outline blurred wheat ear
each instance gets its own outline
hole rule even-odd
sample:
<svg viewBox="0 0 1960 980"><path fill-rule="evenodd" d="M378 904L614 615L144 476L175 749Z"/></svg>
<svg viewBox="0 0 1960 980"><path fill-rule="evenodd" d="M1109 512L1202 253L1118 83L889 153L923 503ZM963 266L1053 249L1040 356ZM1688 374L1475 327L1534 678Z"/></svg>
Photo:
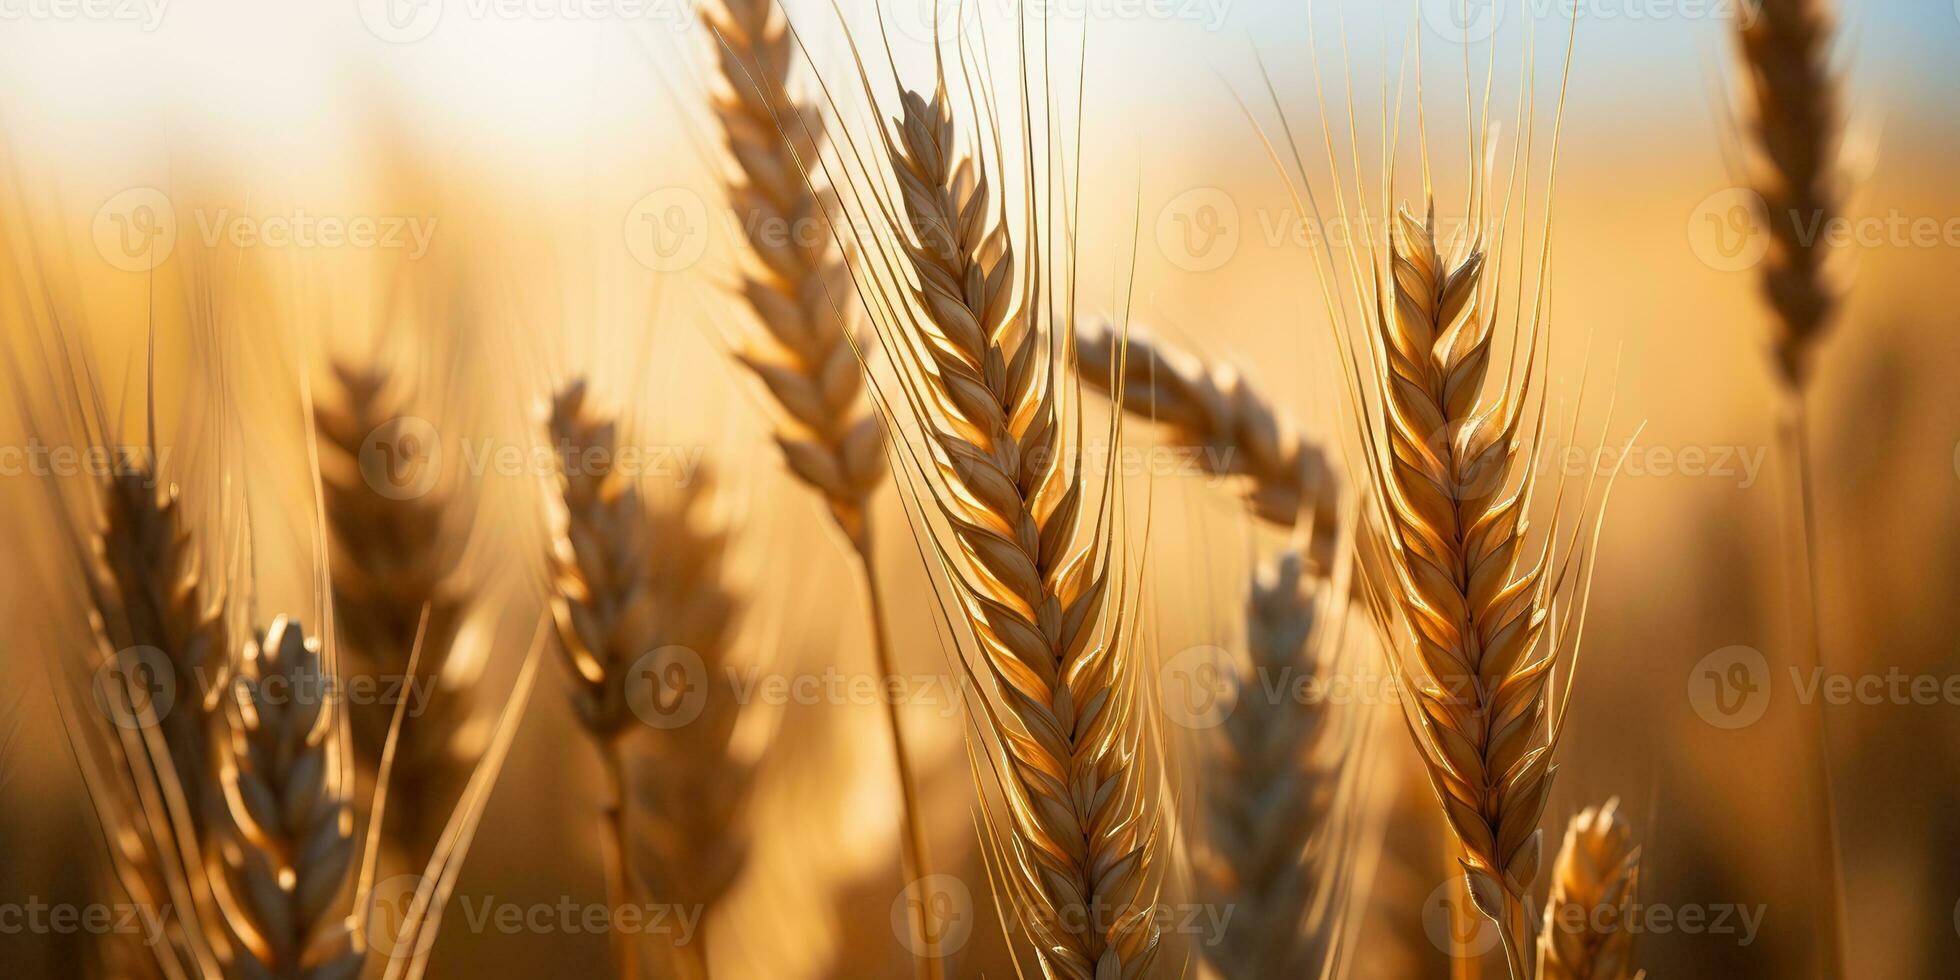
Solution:
<svg viewBox="0 0 1960 980"><path fill-rule="evenodd" d="M1362 804L1374 789L1362 715L1340 718L1330 705L1296 702L1291 682L1333 677L1342 661L1349 592L1338 483L1324 454L1246 377L1150 335L1103 320L1079 333L1077 374L1092 387L1121 396L1124 411L1160 423L1174 443L1194 451L1207 473L1238 478L1248 514L1294 534L1294 541L1256 569L1245 609L1246 653L1235 665L1238 695L1233 711L1201 744L1205 822L1203 839L1190 856L1204 905L1237 910L1232 926L1204 949L1204 957L1221 976L1341 976L1346 951L1353 885L1373 872L1362 852Z"/></svg>
<svg viewBox="0 0 1960 980"><path fill-rule="evenodd" d="M1633 844L1631 828L1619 815L1617 798L1600 807L1589 807L1571 819L1554 865L1538 956L1540 980L1629 980L1638 974L1633 965L1634 915L1637 906L1640 849Z"/></svg>
<svg viewBox="0 0 1960 980"><path fill-rule="evenodd" d="M1806 400L1819 346L1838 315L1844 289L1838 265L1823 235L1842 214L1846 184L1839 86L1829 64L1835 22L1826 0L1761 0L1737 17L1737 47L1746 89L1743 110L1750 136L1750 177L1764 204L1769 246L1762 261L1763 294L1774 316L1773 351L1781 389L1780 428L1790 474L1783 482L1784 539L1790 554L1791 617L1795 670L1810 674L1823 666L1816 555L1816 529ZM1802 708L1814 824L1814 868L1819 966L1829 976L1845 973L1847 914L1842 893L1842 860L1825 708L1821 701Z"/></svg>
<svg viewBox="0 0 1960 980"><path fill-rule="evenodd" d="M452 671L455 640L469 604L454 579L463 544L458 533L460 503L450 487L438 484L420 495L383 494L375 482L386 478L364 466L363 455L405 412L404 400L390 391L388 371L336 363L327 399L315 404L315 425L320 437L321 480L334 559L331 565L338 648L345 677L378 680L384 692L399 685L402 697L426 687L436 692L422 711L403 715L384 835L412 864L426 859L487 733L477 724L471 692L478 670ZM392 723L391 703L386 699L349 705L355 759L366 781L375 778ZM407 675L412 654L417 665L414 677Z"/></svg>
<svg viewBox="0 0 1960 980"><path fill-rule="evenodd" d="M561 646L572 674L574 707L605 763L612 795L606 806L612 898L620 904L643 892L656 901L708 912L730 887L747 857L740 815L754 773L730 748L741 710L728 668L737 599L721 579L726 536L703 525L700 485L682 488L680 504L646 502L631 477L608 466L595 472L581 466L561 470L559 484L563 513L554 533L554 607ZM548 426L562 461L616 458L617 428L588 406L585 384L574 381L555 397ZM707 975L706 942L698 935L672 948L673 968L684 977ZM620 976L637 976L639 955L634 937L614 934ZM671 705L657 699L670 687L669 670L686 673L687 683L671 685L681 698ZM643 766L628 765L635 746L647 749ZM632 698L634 690L651 692L643 703Z"/></svg>

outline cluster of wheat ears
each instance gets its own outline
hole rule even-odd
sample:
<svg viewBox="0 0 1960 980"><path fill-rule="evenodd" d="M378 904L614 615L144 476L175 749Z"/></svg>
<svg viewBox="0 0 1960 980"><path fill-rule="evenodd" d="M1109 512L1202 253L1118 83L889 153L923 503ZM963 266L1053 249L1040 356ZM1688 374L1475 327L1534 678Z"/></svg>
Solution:
<svg viewBox="0 0 1960 980"><path fill-rule="evenodd" d="M726 346L760 390L784 468L825 510L857 571L871 650L848 668L896 673L874 543L878 495L894 486L951 631L989 904L1019 968L1072 980L1194 974L1234 977L1345 976L1380 842L1375 725L1350 713L1257 695L1254 677L1386 667L1468 900L1454 914L1488 919L1510 978L1632 978L1640 848L1616 801L1583 810L1548 856L1544 825L1576 669L1604 487L1541 487L1529 462L1550 426L1552 169L1533 186L1534 99L1507 151L1489 134L1490 89L1462 93L1470 133L1460 222L1439 218L1426 123L1421 195L1399 199L1394 165L1401 119L1386 120L1379 180L1321 95L1317 122L1333 187L1308 177L1296 119L1257 129L1301 212L1393 229L1383 242L1311 253L1352 431L1318 442L1246 373L1116 319L1075 312L1083 146L1070 146L1066 84L1038 22L1012 35L1019 75L999 87L984 39L942 36L930 76L914 88L850 42L851 71L798 84L811 59L774 0L717 0L701 10L730 207L755 218L728 305L742 325ZM489 534L465 480L408 496L385 493L363 456L401 416L435 413L441 373L415 381L380 358L347 358L304 386L325 624L261 615L251 591L251 528L216 486L198 500L153 459L60 500L93 642L56 662L63 711L110 859L105 892L161 911L162 943L105 943L101 963L111 976L316 978L420 975L547 647L556 649L573 714L608 780L586 839L604 851L610 902L717 910L748 867L747 813L758 764L737 738L752 711L727 683L746 595L724 566L731 536L706 481L666 494L623 471L566 465L543 493L550 534L538 564L549 611L509 693L486 691L483 642L462 628L483 600L460 557ZM1124 439L1127 424L1194 450L1273 546L1248 574L1241 640L1221 668L1240 693L1238 710L1187 744L1159 721L1157 649L1136 583L1149 543L1119 481L1090 472L1083 449ZM1819 0L1768 0L1736 33L1754 181L1771 213L1835 214L1843 194L1830 20ZM1795 457L1803 464L1803 395L1840 291L1827 254L1774 219L1764 282ZM26 249L12 271L49 380L78 403L61 420L92 445L118 437L71 324L78 308ZM609 458L630 423L576 379L542 397L537 433L572 459ZM896 703L886 704L888 741L864 764L891 767L902 804L896 846L907 889L935 881L915 754ZM1834 821L1822 715L1813 723L1822 975L1842 976ZM716 967L701 933L650 949L645 937L613 934L617 975L709 977ZM925 900L910 901L902 940L922 978L962 973ZM418 710L304 695L359 677L412 678L435 692ZM1184 896L1238 914L1218 941L1187 949L1165 934L1163 907ZM686 723L650 727L676 669L693 678ZM209 294L189 290L195 333L219 356ZM1797 542L1811 540L1806 483L1791 503ZM815 222L825 235L771 234Z"/></svg>

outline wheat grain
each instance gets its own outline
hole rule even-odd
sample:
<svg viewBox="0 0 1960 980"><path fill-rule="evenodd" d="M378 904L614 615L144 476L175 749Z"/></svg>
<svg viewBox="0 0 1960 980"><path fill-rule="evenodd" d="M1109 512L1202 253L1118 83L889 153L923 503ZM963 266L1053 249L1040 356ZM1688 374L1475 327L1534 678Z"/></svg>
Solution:
<svg viewBox="0 0 1960 980"><path fill-rule="evenodd" d="M1617 798L1600 807L1589 807L1571 820L1552 870L1552 881L1545 912L1545 929L1539 948L1539 977L1543 980L1628 980L1636 974L1631 959L1636 924L1631 921L1637 902L1640 850L1632 842L1631 829L1619 815Z"/></svg>
<svg viewBox="0 0 1960 980"><path fill-rule="evenodd" d="M864 380L849 330L850 276L827 231L823 200L806 179L803 161L812 160L823 143L821 118L798 104L788 92L792 50L787 25L774 0L724 0L703 7L701 16L721 42L716 49L725 86L712 102L739 176L726 184L755 260L743 275L741 294L763 330L741 342L735 354L765 386L782 412L775 436L792 474L824 498L840 528L861 551L870 545L868 501L885 477L883 426L863 400Z"/></svg>
<svg viewBox="0 0 1960 980"><path fill-rule="evenodd" d="M404 716L389 794L389 820L384 832L402 853L419 860L449 813L444 801L457 789L479 749L472 726L471 678L447 670L467 604L453 577L460 545L453 533L457 503L450 488L439 483L420 495L396 492L363 453L417 451L394 446L390 440L419 435L390 433L389 424L404 415L402 399L392 394L385 371L335 364L333 393L315 405L315 422L321 445L320 474L333 551L332 584L344 677L378 682L382 690L418 691L424 684L439 690L424 709ZM365 779L373 779L394 714L386 702L349 705L355 756ZM412 653L417 663L416 677L406 675Z"/></svg>
<svg viewBox="0 0 1960 980"><path fill-rule="evenodd" d="M1835 318L1843 291L1839 277L1833 274L1830 249L1818 239L1813 229L1827 228L1842 214L1844 179L1842 163L1840 94L1828 62L1835 21L1824 0L1759 0L1750 16L1736 18L1738 45L1748 90L1744 106L1753 140L1751 180L1764 205L1769 246L1761 264L1764 296L1776 314L1773 351L1782 383L1799 390L1809 382L1817 347Z"/></svg>
<svg viewBox="0 0 1960 980"><path fill-rule="evenodd" d="M1313 555L1324 569L1332 564L1325 550L1338 536L1334 475L1327 457L1238 370L1227 364L1211 364L1163 339L1132 328L1125 337L1115 324L1102 320L1080 332L1077 371L1086 383L1105 392L1120 384L1125 410L1159 423L1175 443L1198 452L1197 461L1209 474L1242 478L1246 503L1260 519L1290 529L1303 515L1311 518L1313 543L1324 548Z"/></svg>
<svg viewBox="0 0 1960 980"><path fill-rule="evenodd" d="M366 958L351 917L333 914L350 883L356 856L352 811L344 771L333 735L335 702L317 641L307 639L298 624L281 616L260 637L246 645L226 713L228 725L217 771L230 818L213 858L222 868L213 877L236 957L226 968L227 977L304 977L328 980L358 976Z"/></svg>
<svg viewBox="0 0 1960 980"><path fill-rule="evenodd" d="M1004 213L994 213L984 159L959 147L943 75L930 98L907 89L889 151L910 231L893 228L917 282L911 298L918 312L886 346L907 352L923 390L912 405L934 446L939 480L931 490L958 541L966 572L955 576L962 607L1004 706L982 724L1006 761L1000 782L1008 813L996 830L1001 885L1047 976L1079 979L1142 976L1159 954L1159 930L1154 918L1157 836L1154 788L1121 616L1107 623L1107 551L1076 543L1083 497L1080 469L1064 459L1065 389L1051 370L1066 378L1068 345L1056 348L1044 324L1036 270L1018 271Z"/></svg>

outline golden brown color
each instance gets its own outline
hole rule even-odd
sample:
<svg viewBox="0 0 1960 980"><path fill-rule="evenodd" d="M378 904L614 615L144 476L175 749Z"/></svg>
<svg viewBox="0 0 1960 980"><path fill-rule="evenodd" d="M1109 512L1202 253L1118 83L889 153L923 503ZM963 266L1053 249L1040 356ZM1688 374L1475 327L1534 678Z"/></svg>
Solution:
<svg viewBox="0 0 1960 980"><path fill-rule="evenodd" d="M1600 807L1589 807L1571 820L1552 870L1551 890L1546 903L1545 928L1539 947L1539 977L1543 980L1627 980L1635 975L1631 956L1636 925L1631 921L1637 904L1640 850L1633 842L1630 827L1619 815L1617 798Z"/></svg>

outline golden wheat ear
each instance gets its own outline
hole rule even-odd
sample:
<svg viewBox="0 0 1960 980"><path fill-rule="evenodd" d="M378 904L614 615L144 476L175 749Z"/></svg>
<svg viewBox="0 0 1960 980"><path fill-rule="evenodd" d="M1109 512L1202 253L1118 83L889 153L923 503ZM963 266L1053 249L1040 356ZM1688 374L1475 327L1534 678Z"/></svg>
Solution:
<svg viewBox="0 0 1960 980"><path fill-rule="evenodd" d="M336 363L324 398L313 407L320 448L320 476L332 552L332 588L343 677L372 679L407 692L433 690L425 710L404 716L389 792L389 819L384 829L393 851L413 865L424 860L480 750L484 733L470 692L480 665L452 655L470 603L455 571L465 549L469 517L454 488L438 483L421 493L405 492L371 462L373 451L396 452L395 441L427 437L410 423L407 403L382 367ZM349 706L355 760L365 781L373 782L393 719L387 703ZM418 667L410 676L411 653Z"/></svg>
<svg viewBox="0 0 1960 980"><path fill-rule="evenodd" d="M1619 815L1617 798L1600 807L1589 807L1571 819L1552 869L1552 883L1545 910L1545 928L1538 951L1540 980L1631 980L1636 976L1633 949L1636 928L1632 920L1637 907L1640 854L1627 821Z"/></svg>

